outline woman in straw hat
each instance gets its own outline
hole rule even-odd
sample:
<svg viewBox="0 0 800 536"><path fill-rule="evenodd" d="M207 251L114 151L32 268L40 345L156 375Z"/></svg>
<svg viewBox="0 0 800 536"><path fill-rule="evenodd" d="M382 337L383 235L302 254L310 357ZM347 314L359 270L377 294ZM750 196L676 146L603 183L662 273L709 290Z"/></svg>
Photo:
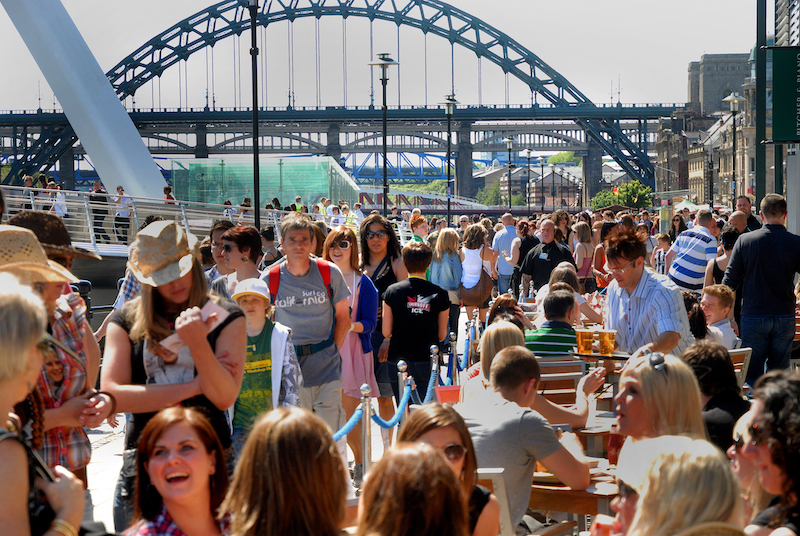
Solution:
<svg viewBox="0 0 800 536"><path fill-rule="evenodd" d="M49 467L63 466L71 471L82 480L89 500L86 467L90 461L91 448L84 426L95 427L114 413L114 397L107 393L98 393L93 390L99 370L100 352L86 317L86 306L81 297L73 293L63 294L67 283L78 279L63 266L48 257L33 231L16 226L0 225L0 271L13 274L24 283L31 285L45 303L50 336L47 351L55 354L63 368L64 379L57 386L43 368L38 376L37 388L44 411L33 402L18 409L25 422L29 422L34 446ZM87 512L87 517L91 519L91 512Z"/></svg>
<svg viewBox="0 0 800 536"><path fill-rule="evenodd" d="M127 429L122 471L115 491L114 514L116 531L122 531L129 526L132 515L136 444L141 431L155 412L177 404L202 408L219 436L226 455L230 455L231 437L224 411L236 402L242 380L247 338L243 313L235 304L209 295L205 276L196 254L198 240L174 222L160 221L151 224L139 232L132 248L128 267L142 285L140 296L113 313L108 327L101 384L116 397L120 411L132 414Z"/></svg>
<svg viewBox="0 0 800 536"><path fill-rule="evenodd" d="M55 482L47 482L35 478L36 470L42 466L27 444L4 419L0 425L0 497L0 516L4 534L68 534L80 526L84 508L84 497L80 492L82 486L80 481L62 467L55 469ZM47 325L47 317L42 300L31 289L10 274L0 274L0 330L3 334L3 343L0 347L0 411L7 415L14 405L24 399L34 386L42 368L42 354L36 342L41 341Z"/></svg>

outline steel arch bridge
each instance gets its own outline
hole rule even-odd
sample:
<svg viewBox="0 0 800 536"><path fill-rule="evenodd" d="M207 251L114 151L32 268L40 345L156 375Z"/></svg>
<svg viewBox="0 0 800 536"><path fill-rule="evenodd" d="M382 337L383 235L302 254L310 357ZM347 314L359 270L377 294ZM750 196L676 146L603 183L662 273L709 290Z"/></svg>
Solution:
<svg viewBox="0 0 800 536"><path fill-rule="evenodd" d="M647 185L654 186L654 169L644 149L627 137L615 119L591 118L595 105L563 76L511 37L458 8L437 0L271 0L260 7L256 22L259 26L311 17L363 17L371 21L380 20L418 29L426 35L430 33L471 51L478 57L487 59L528 86L536 99L540 96L552 105L584 109L588 114L575 120L604 152L612 156L631 177L635 177ZM134 95L140 87L162 74L165 70L195 53L231 36L239 35L251 27L247 0L224 0L185 19L153 38L121 61L106 74L121 99ZM74 145L77 139L72 127L44 129L41 136L14 165L9 176L14 176L24 169L35 169L51 165Z"/></svg>

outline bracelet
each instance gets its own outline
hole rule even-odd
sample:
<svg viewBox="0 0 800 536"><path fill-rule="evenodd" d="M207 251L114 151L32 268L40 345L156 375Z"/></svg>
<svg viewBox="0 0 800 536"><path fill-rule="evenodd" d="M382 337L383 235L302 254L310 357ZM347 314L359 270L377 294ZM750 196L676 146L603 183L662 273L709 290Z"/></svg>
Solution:
<svg viewBox="0 0 800 536"><path fill-rule="evenodd" d="M109 417L116 415L117 401L113 394L106 391L98 391L95 395L105 395L109 397L111 404L111 410L108 416Z"/></svg>
<svg viewBox="0 0 800 536"><path fill-rule="evenodd" d="M48 529L52 531L61 534L65 536L78 536L78 532L71 524L66 521L59 519L54 519Z"/></svg>

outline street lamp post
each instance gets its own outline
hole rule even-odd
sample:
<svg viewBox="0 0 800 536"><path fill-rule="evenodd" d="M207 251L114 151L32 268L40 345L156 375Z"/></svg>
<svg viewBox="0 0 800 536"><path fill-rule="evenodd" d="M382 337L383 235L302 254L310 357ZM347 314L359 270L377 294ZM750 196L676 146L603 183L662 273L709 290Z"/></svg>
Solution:
<svg viewBox="0 0 800 536"><path fill-rule="evenodd" d="M450 227L451 223L451 196L454 189L453 186L454 180L451 184L451 121L455 105L459 104L454 95L450 94L445 97L445 101L442 103L445 107L447 119L447 191L447 227Z"/></svg>
<svg viewBox="0 0 800 536"><path fill-rule="evenodd" d="M511 208L512 204L511 199L511 179L512 167L511 152L513 145L513 139L510 135L504 139L508 152L508 179L507 184L508 206L508 211L511 212Z"/></svg>
<svg viewBox="0 0 800 536"><path fill-rule="evenodd" d="M254 224L256 229L260 229L260 184L259 151L258 108L258 88L257 65L257 58L259 51L257 45L257 24L258 0L249 0L248 8L250 12L251 30L251 46L250 50L251 58L252 80L252 134L254 173L253 177L254 183Z"/></svg>
<svg viewBox="0 0 800 536"><path fill-rule="evenodd" d="M541 183L540 188L542 205L541 207L542 213L544 213L545 197L544 189L545 185L544 180L545 176L544 174L545 160L540 157L540 179Z"/></svg>
<svg viewBox="0 0 800 536"><path fill-rule="evenodd" d="M373 66L379 66L381 69L381 76L383 100L382 103L382 131L383 145L382 149L383 157L383 201L382 205L384 217L388 217L388 199L389 189L387 175L387 108L387 94L388 72L388 67L392 65L399 65L399 63L391 59L389 53L379 53L377 61L370 63Z"/></svg>
<svg viewBox="0 0 800 536"><path fill-rule="evenodd" d="M739 103L747 101L734 92L726 97L723 101L729 103L732 116L733 130L732 153L732 196L735 200L736 194L736 178L737 146L736 117L738 111Z"/></svg>
<svg viewBox="0 0 800 536"><path fill-rule="evenodd" d="M522 151L523 155L527 157L527 161L526 176L527 180L526 184L525 193L527 209L527 216L530 216L530 185L531 183L530 178L531 160L531 156L533 152L529 148Z"/></svg>

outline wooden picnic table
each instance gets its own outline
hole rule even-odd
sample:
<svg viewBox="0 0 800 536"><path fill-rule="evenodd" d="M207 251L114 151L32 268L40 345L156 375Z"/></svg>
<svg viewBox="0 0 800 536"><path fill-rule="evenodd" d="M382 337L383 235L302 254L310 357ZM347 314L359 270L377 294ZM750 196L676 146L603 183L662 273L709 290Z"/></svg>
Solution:
<svg viewBox="0 0 800 536"><path fill-rule="evenodd" d="M586 530L586 516L602 514L614 516L609 505L618 492L618 488L612 477L607 475L593 476L589 487L585 490L573 490L562 484L541 483L533 482L529 502L529 509L568 513L577 516L578 531Z"/></svg>

